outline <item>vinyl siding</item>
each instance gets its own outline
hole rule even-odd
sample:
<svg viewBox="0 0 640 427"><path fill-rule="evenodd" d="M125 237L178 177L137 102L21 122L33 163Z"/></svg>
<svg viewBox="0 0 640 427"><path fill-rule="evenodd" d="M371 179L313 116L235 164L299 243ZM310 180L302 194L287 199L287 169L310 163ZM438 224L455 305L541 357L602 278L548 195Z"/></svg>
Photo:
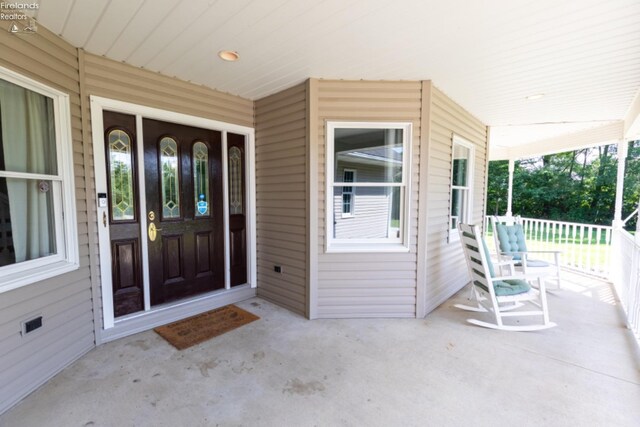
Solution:
<svg viewBox="0 0 640 427"><path fill-rule="evenodd" d="M460 242L457 240L449 242L449 220L452 144L452 137L454 133L473 143L475 148L473 187L473 221L478 224L482 224L485 201L485 179L487 160L487 127L436 88L432 86L429 149L429 161L427 183L427 191L426 268L425 311L429 312L445 301L467 283L469 279Z"/></svg>
<svg viewBox="0 0 640 427"><path fill-rule="evenodd" d="M91 162L85 156L81 118L78 57L76 49L42 27L38 28L37 34L18 36L7 33L9 21L0 21L0 65L67 93L70 98L73 154L80 263L80 268L75 271L0 294L0 413L6 410L94 346L94 329L90 269L91 249L89 243L87 202L85 188L87 176L91 176ZM21 322L37 315L43 315L43 328L23 337L20 333Z"/></svg>
<svg viewBox="0 0 640 427"><path fill-rule="evenodd" d="M352 216L342 216L342 186L334 187L333 203L334 221L335 219L334 230L337 238L387 238L389 231L389 211L391 207L391 197L387 193L388 188L380 187L352 187ZM361 182L384 182L386 171L383 167L365 164L338 162L338 176L342 176L345 169L356 171L356 181Z"/></svg>
<svg viewBox="0 0 640 427"><path fill-rule="evenodd" d="M415 317L416 307L417 223L417 206L419 170L419 153L421 105L421 82L375 82L318 80L317 85L318 97L314 120L317 124L310 139L317 144L317 195L318 199L317 242L317 318L362 317ZM325 121L395 121L412 123L411 193L409 234L410 244L408 253L325 253Z"/></svg>
<svg viewBox="0 0 640 427"><path fill-rule="evenodd" d="M257 295L304 316L307 312L307 214L306 181L307 89L305 83L255 102L256 131L257 268ZM274 265L282 266L282 273L274 273Z"/></svg>
<svg viewBox="0 0 640 427"><path fill-rule="evenodd" d="M253 126L253 102L239 97L219 92L208 88L165 76L94 55L80 52L80 62L82 77L84 118L87 131L85 141L86 155L93 166L93 151L90 133L91 121L89 97L93 95L165 110L251 127ZM95 183L88 180L89 211L92 237L95 243L94 249L98 254L96 220ZM96 304L98 329L102 328L101 290L96 287L95 292L98 300ZM99 275L99 268L96 268L96 275ZM100 262L96 258L96 265Z"/></svg>
<svg viewBox="0 0 640 427"><path fill-rule="evenodd" d="M113 99L220 121L244 126L253 127L253 101L236 96L224 93L202 86L180 80L98 56L90 54L85 54L85 82L87 94L101 96Z"/></svg>

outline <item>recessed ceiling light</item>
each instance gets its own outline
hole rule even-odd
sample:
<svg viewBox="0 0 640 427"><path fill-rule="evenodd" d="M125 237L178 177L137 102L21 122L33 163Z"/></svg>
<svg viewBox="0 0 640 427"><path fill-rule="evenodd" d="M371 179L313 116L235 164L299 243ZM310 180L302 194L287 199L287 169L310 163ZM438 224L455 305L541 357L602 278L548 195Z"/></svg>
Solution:
<svg viewBox="0 0 640 427"><path fill-rule="evenodd" d="M535 94L527 96L526 97L527 100L535 100L543 98L546 95L543 93L537 93L539 94Z"/></svg>
<svg viewBox="0 0 640 427"><path fill-rule="evenodd" d="M223 60L231 62L237 61L239 59L239 55L236 51L224 50L223 50L218 53L219 57Z"/></svg>

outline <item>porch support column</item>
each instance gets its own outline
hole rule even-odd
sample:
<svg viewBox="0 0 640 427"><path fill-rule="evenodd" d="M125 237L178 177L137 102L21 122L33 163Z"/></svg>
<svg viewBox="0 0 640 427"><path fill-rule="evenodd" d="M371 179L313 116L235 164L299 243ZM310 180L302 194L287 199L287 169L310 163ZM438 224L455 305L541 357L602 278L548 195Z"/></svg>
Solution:
<svg viewBox="0 0 640 427"><path fill-rule="evenodd" d="M617 169L616 192L615 207L614 214L613 227L618 228L622 227L622 214L623 196L624 186L625 164L626 156L627 158L628 145L625 139L623 139L618 141L617 146L618 160Z"/></svg>
<svg viewBox="0 0 640 427"><path fill-rule="evenodd" d="M636 243L640 245L640 200L639 200L637 209L638 209L637 213L636 214L637 217L635 238Z"/></svg>
<svg viewBox="0 0 640 427"><path fill-rule="evenodd" d="M507 209L506 216L510 217L513 216L512 209L512 205L513 183L513 178L514 174L515 162L513 159L508 159L508 186L507 205Z"/></svg>

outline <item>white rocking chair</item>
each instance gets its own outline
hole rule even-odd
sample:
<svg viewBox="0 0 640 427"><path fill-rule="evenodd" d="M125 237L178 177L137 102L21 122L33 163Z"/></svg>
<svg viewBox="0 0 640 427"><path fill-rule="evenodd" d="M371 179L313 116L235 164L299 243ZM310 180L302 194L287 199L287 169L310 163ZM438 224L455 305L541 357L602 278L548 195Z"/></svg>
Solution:
<svg viewBox="0 0 640 427"><path fill-rule="evenodd" d="M471 281L476 297L477 307L458 304L454 306L468 311L490 313L494 315L495 323L488 322L475 319L466 319L470 323L483 327L511 331L535 331L555 327L556 323L550 322L547 304L544 279L540 276L536 277L538 289L532 288L526 279L532 280L527 276L509 276L495 277L492 261L489 256L489 252L477 226L464 224L459 224L460 239L471 276ZM528 316L536 316L541 318L541 323L516 325L504 325L503 318L509 317L525 317ZM533 305L535 309L523 311L518 309L525 307L525 302Z"/></svg>
<svg viewBox="0 0 640 427"><path fill-rule="evenodd" d="M556 282L558 290L561 286L561 276L560 259L561 251L531 251L527 249L521 218L518 216L513 217L507 216L491 216L490 219L492 227L496 251L500 257L509 257L513 259L516 271L520 271L526 275L540 275L545 277L549 280ZM532 259L531 256L539 256L542 255L553 256L553 261L548 261L536 259Z"/></svg>

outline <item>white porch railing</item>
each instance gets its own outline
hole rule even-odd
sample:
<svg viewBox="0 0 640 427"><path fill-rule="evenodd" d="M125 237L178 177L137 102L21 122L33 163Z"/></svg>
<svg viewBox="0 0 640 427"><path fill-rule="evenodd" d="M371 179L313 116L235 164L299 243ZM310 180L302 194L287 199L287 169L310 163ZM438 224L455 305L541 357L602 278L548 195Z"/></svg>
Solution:
<svg viewBox="0 0 640 427"><path fill-rule="evenodd" d="M628 326L633 332L637 341L640 345L640 238L635 237L623 229L616 228L613 233L613 244L612 251L614 255L612 266L612 278L618 297L625 312Z"/></svg>
<svg viewBox="0 0 640 427"><path fill-rule="evenodd" d="M522 218L523 227L527 244L527 249L533 251L562 251L560 261L562 266L578 270L586 273L609 278L610 270L612 226L605 226L528 218ZM487 216L485 222L485 230L489 233L493 233ZM487 239L487 243L492 243L493 237Z"/></svg>

